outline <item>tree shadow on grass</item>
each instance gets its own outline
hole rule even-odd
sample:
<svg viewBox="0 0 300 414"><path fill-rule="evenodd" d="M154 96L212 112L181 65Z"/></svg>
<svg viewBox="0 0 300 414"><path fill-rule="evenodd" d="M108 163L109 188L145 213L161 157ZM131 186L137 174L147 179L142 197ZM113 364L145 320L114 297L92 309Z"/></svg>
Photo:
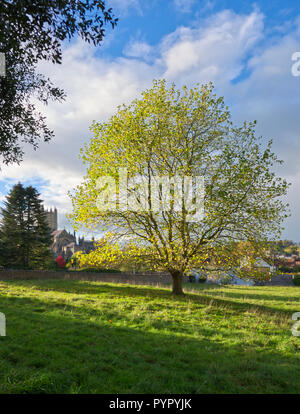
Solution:
<svg viewBox="0 0 300 414"><path fill-rule="evenodd" d="M288 300L289 301L300 301L300 295L295 296L291 295L282 296L274 295L272 291L270 294L257 294L236 292L224 291L221 294L228 298L245 299L263 300L272 301L276 301L284 303Z"/></svg>
<svg viewBox="0 0 300 414"><path fill-rule="evenodd" d="M277 349L254 349L244 346L242 342L225 342L223 337L212 339L200 331L197 338L170 332L166 333L162 328L148 329L130 326L118 326L116 323L101 319L91 319L84 306L59 308L56 303L49 303L33 298L6 297L1 303L1 307L5 312L7 319L7 337L0 338L0 392L14 393L186 393L300 393L300 377L295 367L299 364L298 354L285 355Z"/></svg>
<svg viewBox="0 0 300 414"><path fill-rule="evenodd" d="M269 315L291 317L291 312L299 311L297 304L294 309L276 308L262 304L247 302L248 295L241 295L245 298L245 302L238 302L227 298L231 294L224 293L225 297L221 297L213 296L212 292L215 290L218 295L219 286L211 286L201 289L196 294L189 291L183 296L173 296L170 289L143 285L111 284L103 282L77 281L71 280L28 280L24 281L14 280L9 282L14 285L27 287L29 286L41 291L49 291L85 295L94 295L109 294L111 298L116 297L120 299L129 297L134 298L161 299L179 303L187 304L191 302L199 304L231 309L235 311L246 312L264 313ZM272 291L268 297L267 295L268 300L273 300ZM232 294L231 299L238 297ZM205 293L208 289L208 294Z"/></svg>
<svg viewBox="0 0 300 414"><path fill-rule="evenodd" d="M256 299L276 300L283 301L287 299L298 300L300 299L300 289L297 289L297 287L289 286L271 286L273 287L265 286L260 286L238 287L234 285L204 285L200 286L195 286L194 290L191 286L186 286L188 291L198 292L205 291L213 291L221 290L221 294L232 297L242 298L244 297ZM276 289L284 289L284 295L276 295Z"/></svg>
<svg viewBox="0 0 300 414"><path fill-rule="evenodd" d="M226 300L233 299L248 301L249 306L258 307L264 310L272 310L275 312L279 312L288 313L290 316L292 311L299 311L300 293L300 289L298 295L292 294L296 292L290 288L281 295L274 294L277 287L269 290L269 294L257 292L258 293L252 292L254 288L250 288L246 291L242 291L234 286L228 286L228 291L224 286L220 293L214 289L208 292L204 289L195 290L193 293L197 292L201 295L202 291L207 297L212 297L216 300L221 299L217 296L221 295L222 296L221 300ZM252 302L253 300L270 302L270 306L267 304L255 304ZM290 307L288 309L283 307L289 302ZM268 289L264 289L264 291Z"/></svg>

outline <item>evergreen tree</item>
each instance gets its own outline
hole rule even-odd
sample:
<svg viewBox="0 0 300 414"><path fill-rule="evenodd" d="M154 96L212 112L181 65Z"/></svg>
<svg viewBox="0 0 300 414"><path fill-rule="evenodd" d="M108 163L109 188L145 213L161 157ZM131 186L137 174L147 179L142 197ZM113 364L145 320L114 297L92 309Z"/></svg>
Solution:
<svg viewBox="0 0 300 414"><path fill-rule="evenodd" d="M2 216L2 221L0 229L0 236L3 256L2 260L5 267L18 268L43 268L48 261L51 260L51 253L49 248L51 241L50 229L47 223L45 214L40 196L36 189L31 186L25 188L20 182L12 188L6 199L4 206L1 210Z"/></svg>

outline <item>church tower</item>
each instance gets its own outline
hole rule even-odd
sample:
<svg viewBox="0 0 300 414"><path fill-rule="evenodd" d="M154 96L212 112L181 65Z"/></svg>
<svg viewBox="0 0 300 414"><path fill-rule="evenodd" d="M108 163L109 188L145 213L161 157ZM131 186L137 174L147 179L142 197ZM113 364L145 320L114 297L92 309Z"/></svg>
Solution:
<svg viewBox="0 0 300 414"><path fill-rule="evenodd" d="M57 210L55 207L53 211L52 208L49 210L45 210L45 211L47 222L51 230L51 234L54 230L55 232L58 228L57 211Z"/></svg>

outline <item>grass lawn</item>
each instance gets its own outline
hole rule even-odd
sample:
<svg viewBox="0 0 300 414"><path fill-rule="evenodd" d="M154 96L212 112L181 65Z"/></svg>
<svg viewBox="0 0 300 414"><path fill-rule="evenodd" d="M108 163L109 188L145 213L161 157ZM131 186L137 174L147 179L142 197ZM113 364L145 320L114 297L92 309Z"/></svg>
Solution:
<svg viewBox="0 0 300 414"><path fill-rule="evenodd" d="M181 298L172 298L167 288L59 280L33 280L0 282L0 312L5 313L7 321L7 337L0 337L0 393L300 393L300 338L291 335L292 313L300 310L300 287L259 287L187 285L186 289L194 289Z"/></svg>

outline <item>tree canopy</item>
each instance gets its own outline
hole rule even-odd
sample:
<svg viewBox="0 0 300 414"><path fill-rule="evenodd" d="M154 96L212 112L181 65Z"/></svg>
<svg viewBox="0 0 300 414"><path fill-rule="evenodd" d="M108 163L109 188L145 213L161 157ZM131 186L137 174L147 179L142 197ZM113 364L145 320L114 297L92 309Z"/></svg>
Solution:
<svg viewBox="0 0 300 414"><path fill-rule="evenodd" d="M4 201L4 206L1 210L0 241L1 248L0 253L2 255L1 264L10 268L45 268L52 257L50 250L51 239L50 230L48 225L40 196L36 189L31 186L25 187L20 183L14 186Z"/></svg>
<svg viewBox="0 0 300 414"><path fill-rule="evenodd" d="M37 72L38 61L45 60L58 64L62 62L62 45L65 40L69 40L77 35L87 42L91 42L96 46L100 44L105 34L105 24L109 23L114 28L118 20L113 15L111 8L107 9L104 1L96 0L53 0L6 0L0 2L0 52L5 53L6 63L6 77L0 77L0 155L5 163L22 161L23 152L21 142L26 142L37 148L39 140L49 141L54 135L53 131L48 128L45 117L37 110L32 98L35 98L46 104L50 100L62 101L65 97L64 91L52 84L50 79L45 77Z"/></svg>
<svg viewBox="0 0 300 414"><path fill-rule="evenodd" d="M104 255L101 247L91 254L98 265L109 256L116 257L119 249L129 252L133 260L141 260L151 265L153 269L168 270L173 278L173 293L182 293L182 274L194 268L214 270L240 268L239 256L235 254L237 243L244 241L253 245L256 252L271 238L278 238L282 228L282 223L287 215L287 207L280 198L287 193L288 183L274 174L273 166L281 162L271 150L271 141L265 145L255 134L255 122L245 122L240 126L233 126L229 110L222 97L217 97L211 84L178 90L173 83L169 88L165 80L154 81L152 88L143 92L141 97L130 104L119 107L117 113L107 122L94 122L91 127L93 138L81 151L81 156L87 167L87 173L83 182L72 195L73 211L70 217L76 227L106 230L110 236L112 252ZM188 204L186 196L171 184L169 189L158 183L156 197L159 208L154 208L152 183L162 176L171 179L177 177L190 177L190 184L194 190L192 198ZM189 218L190 213L196 211L195 177L204 177L203 214L196 220ZM125 179L120 177L120 168L126 169L127 203L120 191ZM170 208L165 208L164 200L167 195ZM134 199L135 209L131 208L128 201ZM179 186L183 190L185 185L183 180ZM141 180L134 180L137 175ZM125 249L126 243L131 247Z"/></svg>

